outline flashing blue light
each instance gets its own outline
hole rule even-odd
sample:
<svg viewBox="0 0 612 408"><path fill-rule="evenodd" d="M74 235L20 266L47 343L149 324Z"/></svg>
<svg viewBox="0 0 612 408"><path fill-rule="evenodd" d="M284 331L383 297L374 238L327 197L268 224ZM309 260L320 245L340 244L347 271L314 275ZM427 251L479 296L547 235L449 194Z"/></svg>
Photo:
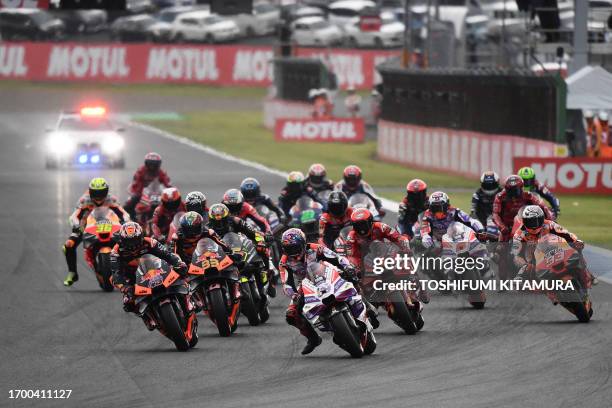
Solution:
<svg viewBox="0 0 612 408"><path fill-rule="evenodd" d="M100 156L97 154L90 156L90 161L92 164L96 164L100 162Z"/></svg>
<svg viewBox="0 0 612 408"><path fill-rule="evenodd" d="M86 154L80 154L78 158L78 162L81 164L83 164L87 163L88 157Z"/></svg>

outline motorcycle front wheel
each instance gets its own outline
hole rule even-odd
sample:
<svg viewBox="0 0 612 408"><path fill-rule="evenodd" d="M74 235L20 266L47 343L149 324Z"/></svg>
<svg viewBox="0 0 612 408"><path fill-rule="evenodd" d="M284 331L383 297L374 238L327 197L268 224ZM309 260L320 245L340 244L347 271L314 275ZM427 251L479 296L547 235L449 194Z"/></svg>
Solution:
<svg viewBox="0 0 612 408"><path fill-rule="evenodd" d="M184 351L188 350L190 346L180 325L178 317L172 302L168 302L160 306L159 313L160 319L165 331L166 336L173 341L177 350Z"/></svg>

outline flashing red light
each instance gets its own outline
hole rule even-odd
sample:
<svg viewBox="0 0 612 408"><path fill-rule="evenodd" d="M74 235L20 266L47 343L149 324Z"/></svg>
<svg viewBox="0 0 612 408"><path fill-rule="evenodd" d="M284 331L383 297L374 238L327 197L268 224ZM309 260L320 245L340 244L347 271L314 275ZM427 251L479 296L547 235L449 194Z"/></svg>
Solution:
<svg viewBox="0 0 612 408"><path fill-rule="evenodd" d="M106 114L106 108L102 106L88 106L80 109L80 114L83 116L94 117L98 117L105 116Z"/></svg>

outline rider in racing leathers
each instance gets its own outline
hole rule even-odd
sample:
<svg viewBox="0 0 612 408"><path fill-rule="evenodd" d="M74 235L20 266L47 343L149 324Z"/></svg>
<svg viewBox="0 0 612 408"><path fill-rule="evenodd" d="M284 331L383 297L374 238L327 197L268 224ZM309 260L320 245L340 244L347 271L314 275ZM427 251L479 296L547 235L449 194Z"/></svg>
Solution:
<svg viewBox="0 0 612 408"><path fill-rule="evenodd" d="M417 179L413 179L406 185L407 194L399 204L398 219L398 231L402 234L408 235L412 239L414 236L413 226L418 220L419 215L427 209L428 204L427 185L423 180Z"/></svg>
<svg viewBox="0 0 612 408"><path fill-rule="evenodd" d="M560 214L560 201L548 188L537 180L535 172L531 167L524 167L518 170L518 176L522 178L524 183L524 186L529 192L536 193L541 197L548 202L556 219L557 219Z"/></svg>
<svg viewBox="0 0 612 408"><path fill-rule="evenodd" d="M304 299L301 287L301 283L307 273L307 267L310 262L325 261L341 269L345 276L351 277L355 276L355 270L347 259L319 244L307 244L305 234L297 228L291 228L283 234L281 242L283 253L279 266L284 293L292 299L286 311L286 319L287 323L299 329L300 333L307 338L307 343L301 353L305 355L310 353L321 344L322 340L315 330L302 314Z"/></svg>
<svg viewBox="0 0 612 408"><path fill-rule="evenodd" d="M213 229L210 229L205 226L203 218L200 214L194 211L189 211L182 215L179 222L179 226L177 230L169 240L169 246L187 265L191 264L193 254L200 240L206 238L210 238L229 254L231 254L232 250Z"/></svg>
<svg viewBox="0 0 612 408"><path fill-rule="evenodd" d="M322 164L318 163L314 163L309 168L307 176L305 180L305 185L312 188L315 193L328 190L333 190L334 186L333 182L327 178L327 174L326 169Z"/></svg>
<svg viewBox="0 0 612 408"><path fill-rule="evenodd" d="M261 185L257 179L250 177L244 179L241 183L240 190L246 202L255 208L259 205L264 205L278 216L280 223L284 224L286 221L286 216L283 210L276 204L272 200L269 195L261 193Z"/></svg>
<svg viewBox="0 0 612 408"><path fill-rule="evenodd" d="M318 201L316 194L312 187L306 185L304 175L300 172L294 171L289 173L287 179L286 186L282 189L278 199L278 203L286 215L289 216L290 210L303 195L306 195L312 198L313 200Z"/></svg>
<svg viewBox="0 0 612 408"><path fill-rule="evenodd" d="M134 300L135 273L138 267L140 258L146 254L151 254L169 263L179 274L184 275L187 273L187 266L177 255L173 253L166 247L153 238L145 237L142 227L137 222L127 222L121 226L119 233L119 241L113 248L111 255L111 265L113 284L123 292L123 307L126 312L136 312L136 307ZM153 321L143 315L143 321L149 330L156 329Z"/></svg>
<svg viewBox="0 0 612 408"><path fill-rule="evenodd" d="M72 228L72 232L62 248L64 252L68 268L68 273L63 283L66 286L70 286L75 283L79 279L77 271L77 256L76 252L78 245L82 242L83 232L88 215L97 207L107 207L117 215L122 224L130 219L128 213L119 205L115 196L109 196L109 186L104 178L95 178L90 181L88 191L80 197L77 207L70 216L69 220ZM87 250L84 255L88 258L88 263L93 263L93 251Z"/></svg>
<svg viewBox="0 0 612 408"><path fill-rule="evenodd" d="M248 217L254 222L263 233L267 235L271 233L270 227L266 219L261 216L252 205L246 202L240 190L236 189L229 189L224 194L222 202L229 210L230 214L246 221Z"/></svg>
<svg viewBox="0 0 612 408"><path fill-rule="evenodd" d="M511 238L511 234L515 218L521 208L527 205L537 205L541 207L545 215L545 218L551 220L552 214L541 198L535 194L523 190L523 181L518 175L511 175L506 180L504 188L501 192L496 195L493 205L493 220L498 227L500 232L500 242L508 242Z"/></svg>
<svg viewBox="0 0 612 408"><path fill-rule="evenodd" d="M376 195L372 187L362 179L362 171L357 165L348 165L343 172L343 179L336 183L334 190L344 192L349 200L353 194L361 193L367 195L373 202L376 209L382 218L386 214L381 201Z"/></svg>
<svg viewBox="0 0 612 408"><path fill-rule="evenodd" d="M138 168L133 177L133 180L128 189L130 197L126 202L124 206L125 210L134 218L134 214L135 208L141 197L144 189L146 187L155 180L158 180L160 184L166 187L171 187L171 182L169 177L165 171L161 169L162 159L158 153L150 152L145 155L144 164Z"/></svg>
<svg viewBox="0 0 612 408"><path fill-rule="evenodd" d="M348 206L348 200L345 194L340 191L334 191L328 196L327 211L322 214L319 220L319 244L324 245L331 249L334 249L334 242L338 237L342 229L351 224L351 216L354 210Z"/></svg>
<svg viewBox="0 0 612 408"><path fill-rule="evenodd" d="M206 222L208 219L208 214L207 199L204 193L197 191L192 191L186 195L185 200L185 211L194 211L201 215Z"/></svg>
<svg viewBox="0 0 612 408"><path fill-rule="evenodd" d="M169 229L174 217L177 213L186 211L185 205L182 200L179 190L174 187L163 189L160 205L154 211L151 223L152 232L152 236L160 242L165 242L168 237Z"/></svg>
<svg viewBox="0 0 612 408"><path fill-rule="evenodd" d="M473 194L471 202L471 209L470 216L479 220L482 225L486 227L488 218L492 215L493 209L493 203L497 194L502 190L499 184L499 176L494 171L486 171L481 176L481 187Z"/></svg>

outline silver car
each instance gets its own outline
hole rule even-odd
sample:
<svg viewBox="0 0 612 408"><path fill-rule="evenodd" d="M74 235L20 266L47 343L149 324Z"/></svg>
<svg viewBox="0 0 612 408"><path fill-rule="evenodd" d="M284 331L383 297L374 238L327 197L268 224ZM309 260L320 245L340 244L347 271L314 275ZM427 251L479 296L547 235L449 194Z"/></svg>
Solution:
<svg viewBox="0 0 612 408"><path fill-rule="evenodd" d="M182 14L174 21L172 29L172 39L176 42L184 42L188 41L213 43L230 41L238 38L240 31L235 22L229 19L213 14L206 10L201 10Z"/></svg>
<svg viewBox="0 0 612 408"><path fill-rule="evenodd" d="M292 24L292 40L299 45L326 46L336 45L342 43L344 37L341 29L320 17L307 17L296 20Z"/></svg>
<svg viewBox="0 0 612 408"><path fill-rule="evenodd" d="M250 37L267 35L273 33L280 21L280 10L278 7L265 3L261 3L253 5L253 14L240 14L227 17L236 23L240 30L240 36L245 37Z"/></svg>

